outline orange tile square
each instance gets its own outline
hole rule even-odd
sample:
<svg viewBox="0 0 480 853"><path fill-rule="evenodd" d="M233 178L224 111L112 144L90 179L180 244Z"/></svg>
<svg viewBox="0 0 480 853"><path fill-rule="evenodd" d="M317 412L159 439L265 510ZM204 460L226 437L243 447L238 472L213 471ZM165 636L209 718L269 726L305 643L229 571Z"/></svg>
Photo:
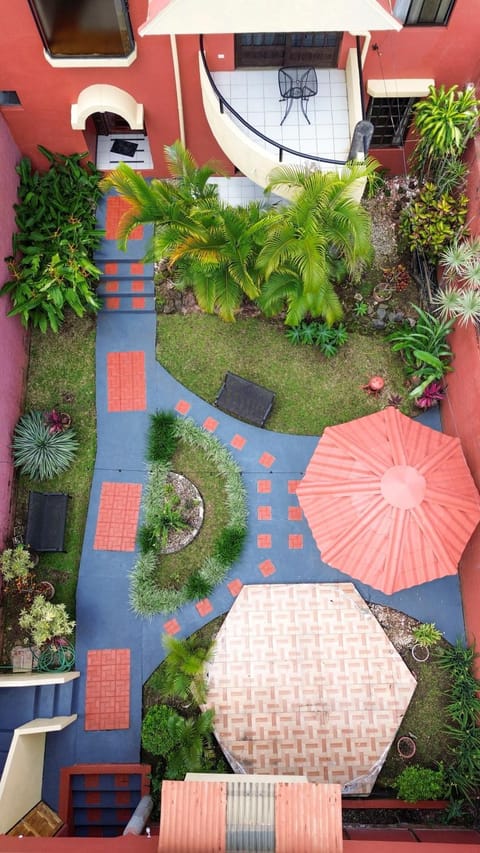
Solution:
<svg viewBox="0 0 480 853"><path fill-rule="evenodd" d="M257 480L257 493L259 493L266 494L271 492L271 480L267 479Z"/></svg>
<svg viewBox="0 0 480 853"><path fill-rule="evenodd" d="M213 609L212 605L208 598L205 598L197 603L195 606L198 612L201 616L205 616L209 614Z"/></svg>
<svg viewBox="0 0 480 853"><path fill-rule="evenodd" d="M104 482L101 489L94 546L94 550L103 550L134 551L140 507L142 488L141 484L131 483L114 483Z"/></svg>
<svg viewBox="0 0 480 853"><path fill-rule="evenodd" d="M289 549L299 549L303 548L303 536L299 534L290 534L288 538L288 545Z"/></svg>
<svg viewBox="0 0 480 853"><path fill-rule="evenodd" d="M100 776L97 774L85 774L84 779L84 789L90 789L97 788L100 783Z"/></svg>
<svg viewBox="0 0 480 853"><path fill-rule="evenodd" d="M107 408L108 412L123 411L144 411L146 407L146 388L145 355L144 351L126 351L124 352L108 352L107 357Z"/></svg>
<svg viewBox="0 0 480 853"><path fill-rule="evenodd" d="M86 793L85 800L87 805L98 805L101 800L101 791L90 791Z"/></svg>
<svg viewBox="0 0 480 853"><path fill-rule="evenodd" d="M231 446L238 450L242 450L246 443L246 439L242 436L238 434L235 434L230 443Z"/></svg>
<svg viewBox="0 0 480 853"><path fill-rule="evenodd" d="M272 516L272 510L271 506L259 506L257 509L257 519L263 521L267 520L271 520Z"/></svg>
<svg viewBox="0 0 480 853"><path fill-rule="evenodd" d="M276 572L276 567L271 560L264 560L258 567L260 571L264 577L268 577Z"/></svg>
<svg viewBox="0 0 480 853"><path fill-rule="evenodd" d="M303 518L303 514L302 510L300 506L288 506L288 521L301 521Z"/></svg>
<svg viewBox="0 0 480 853"><path fill-rule="evenodd" d="M243 582L239 579L235 579L226 584L232 596L235 597L237 596L243 587Z"/></svg>
<svg viewBox="0 0 480 853"><path fill-rule="evenodd" d="M259 464L267 468L270 468L271 466L275 461L276 457L270 454L270 453L265 452L260 456L259 460Z"/></svg>
<svg viewBox="0 0 480 853"><path fill-rule="evenodd" d="M145 298L144 296L138 297L139 296L135 297L132 297L131 304L132 309L141 310L145 308Z"/></svg>
<svg viewBox="0 0 480 853"><path fill-rule="evenodd" d="M289 480L288 483L288 493L291 494L296 494L296 491L298 486L300 482L300 480Z"/></svg>
<svg viewBox="0 0 480 853"><path fill-rule="evenodd" d="M186 401L182 400L181 400L176 404L175 409L176 411L181 414L186 415L189 411L191 407L191 404Z"/></svg>
<svg viewBox="0 0 480 853"><path fill-rule="evenodd" d="M144 281L142 280L133 280L132 283L131 288L132 292L143 292L144 290Z"/></svg>
<svg viewBox="0 0 480 853"><path fill-rule="evenodd" d="M118 292L119 288L119 283L116 279L111 281L107 281L105 288L105 291L109 293Z"/></svg>
<svg viewBox="0 0 480 853"><path fill-rule="evenodd" d="M85 699L85 731L119 729L129 728L130 706L130 650L114 650L97 650L95 655L87 654L86 694ZM92 704L91 695L91 684L95 685L95 699ZM97 698L99 681L101 685L101 695ZM121 676L119 672L117 664L122 665ZM125 652L128 656L128 667L126 670L126 659ZM85 787L95 787L94 785L85 783ZM129 689L125 691L125 682Z"/></svg>
<svg viewBox="0 0 480 853"><path fill-rule="evenodd" d="M271 543L272 538L270 534L257 534L257 547L264 549L271 548L272 541Z"/></svg>
<svg viewBox="0 0 480 853"><path fill-rule="evenodd" d="M207 417L203 423L203 428L208 431L210 432L214 432L217 428L219 423L218 420L217 420L212 417Z"/></svg>
<svg viewBox="0 0 480 853"><path fill-rule="evenodd" d="M110 275L115 274L118 272L118 263L116 262L106 262L104 268L104 272L106 275Z"/></svg>
<svg viewBox="0 0 480 853"><path fill-rule="evenodd" d="M105 300L105 307L109 310L118 310L120 306L120 298L118 297L107 297Z"/></svg>
<svg viewBox="0 0 480 853"><path fill-rule="evenodd" d="M107 240L116 240L118 235L118 227L121 219L126 212L130 210L131 206L126 200L119 196L109 196L107 199L106 222L105 229L106 233L105 235ZM129 233L129 239L134 240L142 239L143 235L143 226L139 225Z"/></svg>
<svg viewBox="0 0 480 853"><path fill-rule="evenodd" d="M176 619L172 619L164 623L163 627L165 632L170 635L174 635L180 631L180 625Z"/></svg>
<svg viewBox="0 0 480 853"><path fill-rule="evenodd" d="M140 262L132 262L130 265L130 271L132 275L139 275L143 274L144 270L144 264Z"/></svg>
<svg viewBox="0 0 480 853"><path fill-rule="evenodd" d="M102 813L101 809L97 809L89 808L87 811L87 818L88 822L93 824L97 824L101 823Z"/></svg>

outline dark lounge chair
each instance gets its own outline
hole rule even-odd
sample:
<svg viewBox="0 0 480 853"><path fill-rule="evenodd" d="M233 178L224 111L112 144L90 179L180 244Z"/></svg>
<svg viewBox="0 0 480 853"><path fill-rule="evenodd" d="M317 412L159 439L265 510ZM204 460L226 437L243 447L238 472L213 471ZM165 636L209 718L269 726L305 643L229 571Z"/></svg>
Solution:
<svg viewBox="0 0 480 853"><path fill-rule="evenodd" d="M271 411L275 397L273 392L254 383L227 371L223 384L214 404L223 411L242 420L260 427L263 427Z"/></svg>

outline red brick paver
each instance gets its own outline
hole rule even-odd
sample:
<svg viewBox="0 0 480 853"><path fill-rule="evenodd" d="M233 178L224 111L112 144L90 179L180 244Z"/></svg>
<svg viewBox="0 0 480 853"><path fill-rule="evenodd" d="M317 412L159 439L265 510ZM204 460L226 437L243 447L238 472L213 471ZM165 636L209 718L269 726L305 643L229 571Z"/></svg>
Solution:
<svg viewBox="0 0 480 853"><path fill-rule="evenodd" d="M210 432L214 432L217 428L219 424L219 421L212 417L207 417L203 423L203 427L206 431Z"/></svg>
<svg viewBox="0 0 480 853"><path fill-rule="evenodd" d="M291 494L296 494L297 486L299 485L300 481L301 480L289 480L288 483L288 493Z"/></svg>
<svg viewBox="0 0 480 853"><path fill-rule="evenodd" d="M242 436L238 434L235 434L230 443L232 447L233 447L238 450L242 450L246 443L246 439Z"/></svg>
<svg viewBox="0 0 480 853"><path fill-rule="evenodd" d="M130 265L130 271L132 275L142 275L144 272L144 264L140 262L132 262Z"/></svg>
<svg viewBox="0 0 480 853"><path fill-rule="evenodd" d="M301 521L303 518L303 512L300 506L288 506L288 521Z"/></svg>
<svg viewBox="0 0 480 853"><path fill-rule="evenodd" d="M130 649L108 649L106 650L90 650L87 655L86 693L85 706L85 730L90 731L97 730L128 729L130 724Z"/></svg>
<svg viewBox="0 0 480 853"><path fill-rule="evenodd" d="M131 306L133 310L143 310L145 307L145 297L143 296L139 296L135 297L132 297L131 304L132 302Z"/></svg>
<svg viewBox="0 0 480 853"><path fill-rule="evenodd" d="M132 292L142 292L144 291L145 283L143 280L133 280L132 283L131 288Z"/></svg>
<svg viewBox="0 0 480 853"><path fill-rule="evenodd" d="M119 288L119 284L118 280L110 280L112 281L107 281L105 287L105 291L108 293L113 293L118 292Z"/></svg>
<svg viewBox="0 0 480 853"><path fill-rule="evenodd" d="M118 270L118 263L116 262L106 262L104 266L104 273L107 275L117 274Z"/></svg>
<svg viewBox="0 0 480 853"><path fill-rule="evenodd" d="M107 412L132 411L144 411L146 407L146 389L145 356L144 351L129 351L125 352L111 352L107 354Z"/></svg>
<svg viewBox="0 0 480 853"><path fill-rule="evenodd" d="M300 534L290 534L288 537L288 545L289 549L303 549L303 536Z"/></svg>
<svg viewBox="0 0 480 853"><path fill-rule="evenodd" d="M107 297L105 300L105 305L106 309L111 311L120 309L120 298L118 297Z"/></svg>
<svg viewBox="0 0 480 853"><path fill-rule="evenodd" d="M131 207L126 200L119 196L114 195L107 198L106 223L106 240L116 240L118 235L118 229L119 223L122 217ZM129 233L129 240L135 240L142 239L143 235L143 226L139 225Z"/></svg>
<svg viewBox="0 0 480 853"><path fill-rule="evenodd" d="M271 560L264 560L258 567L262 575L266 577L270 576L276 572L276 567Z"/></svg>
<svg viewBox="0 0 480 853"><path fill-rule="evenodd" d="M176 619L172 619L163 624L163 627L165 632L170 635L174 635L180 631L180 625Z"/></svg>
<svg viewBox="0 0 480 853"><path fill-rule="evenodd" d="M242 589L243 585L242 581L239 579L234 579L227 584L227 587L231 593L232 597L236 597Z"/></svg>
<svg viewBox="0 0 480 853"><path fill-rule="evenodd" d="M133 483L121 483L103 482L101 491L94 544L94 550L123 551L134 551L135 546L142 489L141 484Z"/></svg>
<svg viewBox="0 0 480 853"><path fill-rule="evenodd" d="M262 521L267 520L271 520L272 516L272 510L271 506L259 506L257 509L257 519Z"/></svg>
<svg viewBox="0 0 480 853"><path fill-rule="evenodd" d="M267 479L257 480L257 493L267 494L271 492L271 480Z"/></svg>
<svg viewBox="0 0 480 853"><path fill-rule="evenodd" d="M189 411L191 407L191 404L186 401L182 400L181 400L176 404L175 409L179 414L186 415Z"/></svg>
<svg viewBox="0 0 480 853"><path fill-rule="evenodd" d="M260 456L259 460L259 464L267 468L271 467L275 461L276 457L269 453L265 452Z"/></svg>
<svg viewBox="0 0 480 853"><path fill-rule="evenodd" d="M197 603L195 606L199 614L203 617L209 614L213 609L212 605L208 598L205 598Z"/></svg>
<svg viewBox="0 0 480 853"><path fill-rule="evenodd" d="M257 547L262 549L266 549L271 548L272 544L272 538L270 534L257 534Z"/></svg>

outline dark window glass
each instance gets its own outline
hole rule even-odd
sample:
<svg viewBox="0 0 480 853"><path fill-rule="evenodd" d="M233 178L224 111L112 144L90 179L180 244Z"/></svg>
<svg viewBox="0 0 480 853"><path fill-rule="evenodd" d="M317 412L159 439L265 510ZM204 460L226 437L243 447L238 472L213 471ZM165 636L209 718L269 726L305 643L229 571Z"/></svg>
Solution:
<svg viewBox="0 0 480 853"><path fill-rule="evenodd" d="M283 33L244 33L240 35L241 45L247 47L254 46L258 47L278 45L285 45L286 41L286 35Z"/></svg>
<svg viewBox="0 0 480 853"><path fill-rule="evenodd" d="M129 55L133 51L134 42L129 17L127 0L30 0L31 7L46 49L52 57L64 58L85 57L116 57Z"/></svg>
<svg viewBox="0 0 480 853"><path fill-rule="evenodd" d="M411 111L416 98L376 98L370 100L367 112L367 118L374 126L374 131L370 147L399 147L403 145L410 121Z"/></svg>
<svg viewBox="0 0 480 853"><path fill-rule="evenodd" d="M455 0L410 0L404 21L405 25L447 25Z"/></svg>
<svg viewBox="0 0 480 853"><path fill-rule="evenodd" d="M0 106L15 106L21 104L20 100L16 92L12 90L4 90L0 92Z"/></svg>

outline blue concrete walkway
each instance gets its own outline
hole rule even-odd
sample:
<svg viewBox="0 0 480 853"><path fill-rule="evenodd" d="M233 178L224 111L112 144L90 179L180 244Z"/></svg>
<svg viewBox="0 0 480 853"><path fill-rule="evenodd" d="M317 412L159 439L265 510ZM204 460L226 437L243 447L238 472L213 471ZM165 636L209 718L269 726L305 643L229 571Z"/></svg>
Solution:
<svg viewBox="0 0 480 853"><path fill-rule="evenodd" d="M117 263L116 275L107 274L100 288L107 300L97 322L97 454L84 541L77 594L77 667L82 673L78 689L78 722L48 742L44 797L54 806L57 800L58 767L81 762L134 762L139 760L143 683L164 657L162 638L166 626L175 618L179 628L177 636L186 636L231 607L235 594L227 586L232 580L245 584L271 583L346 582L350 577L323 563L305 519L296 520L298 503L293 484L301 479L318 440L314 437L286 435L252 427L227 416L182 387L155 360L156 321L153 302L152 267L145 267L143 274L129 276L127 261L136 265L143 256L150 229L145 229L144 238L130 241L127 254L119 252L115 240L105 239L96 261L101 265ZM138 552L94 549L102 483L132 483L146 485L145 443L150 414L159 409L176 409L180 401L189 406L188 414L200 427L209 416L219 422L214 434L229 448L241 469L247 493L249 511L248 536L244 552L223 583L208 597L212 609L203 617L192 602L174 614L160 614L151 619L138 618L129 607L129 577ZM130 722L129 728L85 731L85 689L88 651L100 649L131 649ZM387 604L423 621L434 622L451 642L464 632L458 576L451 576L388 596L354 580L355 585L366 601ZM134 352L145 353L146 409L142 411L107 411L107 354ZM144 300L142 309L132 308L132 281L144 281ZM98 209L99 226L104 227L106 204L105 198ZM424 418L430 425L439 428L438 416L430 411ZM235 449L230 442L239 434L246 441L241 449ZM117 291L108 288L109 277L117 280ZM273 457L266 466L263 453ZM110 293L115 301L107 308ZM259 518L271 513L271 520Z"/></svg>

